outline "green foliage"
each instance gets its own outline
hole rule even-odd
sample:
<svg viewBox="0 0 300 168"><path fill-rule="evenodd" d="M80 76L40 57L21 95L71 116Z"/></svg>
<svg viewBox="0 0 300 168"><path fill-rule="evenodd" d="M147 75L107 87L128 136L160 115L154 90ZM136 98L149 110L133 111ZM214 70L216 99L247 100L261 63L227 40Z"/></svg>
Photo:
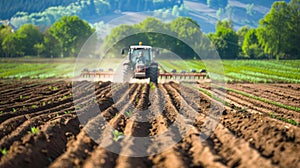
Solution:
<svg viewBox="0 0 300 168"><path fill-rule="evenodd" d="M244 54L242 50L242 48L244 40L246 33L251 29L247 26L244 26L242 27L236 32L238 36L239 53L240 58L242 56L244 56Z"/></svg>
<svg viewBox="0 0 300 168"><path fill-rule="evenodd" d="M222 21L218 20L216 24L216 30L223 28L225 28L233 30L233 21L231 20L224 20Z"/></svg>
<svg viewBox="0 0 300 168"><path fill-rule="evenodd" d="M113 139L114 141L118 141L124 137L124 133L122 132L117 131L119 130L114 130L113 133Z"/></svg>
<svg viewBox="0 0 300 168"><path fill-rule="evenodd" d="M31 127L30 133L31 132L33 134L38 134L39 133L39 129L36 127Z"/></svg>
<svg viewBox="0 0 300 168"><path fill-rule="evenodd" d="M156 90L156 86L153 82L149 82L151 83L148 85L150 85L150 89L154 90L155 88Z"/></svg>
<svg viewBox="0 0 300 168"><path fill-rule="evenodd" d="M259 43L263 47L265 52L269 55L269 58L274 58L278 59L285 58L300 58L300 51L299 47L297 47L300 42L300 28L299 30L300 22L299 24L300 17L299 12L300 14L300 5L295 4L296 1L292 1L288 4L285 2L274 2L270 11L261 21L260 19L260 24L259 28L257 32Z"/></svg>
<svg viewBox="0 0 300 168"><path fill-rule="evenodd" d="M277 119L290 124L296 126L300 125L299 124L298 122L292 119L288 119L283 117L279 115L275 115L272 111L270 114L270 117Z"/></svg>
<svg viewBox="0 0 300 168"><path fill-rule="evenodd" d="M61 55L62 57L67 56L74 56L78 54L80 49L83 44L87 39L94 31L88 24L87 22L79 19L79 17L75 16L63 16L59 21L55 22L49 30L50 35L52 35L59 43L62 51Z"/></svg>
<svg viewBox="0 0 300 168"><path fill-rule="evenodd" d="M130 111L126 111L126 115L129 117L131 117L133 113Z"/></svg>
<svg viewBox="0 0 300 168"><path fill-rule="evenodd" d="M282 60L278 61L274 60L222 60L225 74L220 74L225 76L226 81L231 82L249 82L253 83L272 82L300 83L300 67L299 69L300 60ZM55 59L51 59L52 63L48 63L50 59L30 59L30 60L22 58L23 59L1 59L0 68L0 78L8 79L13 78L20 79L25 77L29 78L38 79L52 78L55 77L60 78L73 77L74 73L74 68L73 63L75 58ZM217 71L213 68L208 69L202 61L198 60L167 60L161 59L157 61L165 70L169 72L174 68L178 71L183 70L189 71L190 69L194 69L198 70L202 69L206 69L213 75L219 75ZM115 63L117 59L106 59L103 63L112 67L119 65ZM54 88L54 86L48 86L49 91L55 90L60 88ZM205 60L209 64L215 64L214 60ZM30 99L30 96L23 96L23 99ZM96 59L92 59L91 65L97 61ZM45 103L51 104L51 101ZM94 67L98 67L95 63Z"/></svg>
<svg viewBox="0 0 300 168"><path fill-rule="evenodd" d="M236 32L239 38L239 45L242 46L244 41L244 38L246 34L250 29L248 26L244 26L242 27Z"/></svg>
<svg viewBox="0 0 300 168"><path fill-rule="evenodd" d="M220 98L214 95L210 92L207 90L202 88L198 88L198 90L210 97L215 100L219 102L220 102L226 106L229 106L231 104L229 103L223 99Z"/></svg>
<svg viewBox="0 0 300 168"><path fill-rule="evenodd" d="M19 40L21 40L21 45L23 46L17 46L22 48L25 55L35 55L36 53L34 49L34 45L38 43L41 43L43 39L42 33L39 30L37 26L34 26L29 24L25 24L19 28L17 32L17 34L21 37L23 37Z"/></svg>
<svg viewBox="0 0 300 168"><path fill-rule="evenodd" d="M8 154L8 150L5 148L1 149L0 150L2 155L7 155Z"/></svg>
<svg viewBox="0 0 300 168"><path fill-rule="evenodd" d="M11 35L12 33L12 28L9 26L1 26L0 29L0 56L3 55L5 55L5 53L3 49L2 44L4 40L6 37Z"/></svg>
<svg viewBox="0 0 300 168"><path fill-rule="evenodd" d="M67 111L65 111L64 114L71 114L73 112L69 110Z"/></svg>
<svg viewBox="0 0 300 168"><path fill-rule="evenodd" d="M31 108L34 109L38 108L38 106L36 105L32 105Z"/></svg>
<svg viewBox="0 0 300 168"><path fill-rule="evenodd" d="M179 17L175 19L170 23L162 23L160 20L150 17L139 23L131 26L129 25L122 25L113 29L110 35L106 37L102 50L104 51L108 51L114 55L118 55L120 49L128 46L134 44L138 44L139 40L143 42L143 44L150 45L154 47L162 48L166 49L175 53L183 58L190 59L194 58L196 56L195 51L192 50L191 47L199 51L201 50L206 50L210 45L208 41L203 41L202 34L200 30L200 26L193 20L189 18ZM155 33L153 32L162 32L160 33Z"/></svg>
<svg viewBox="0 0 300 168"><path fill-rule="evenodd" d="M45 45L42 43L38 43L33 46L33 47L36 52L38 57L42 54L41 53L45 51Z"/></svg>
<svg viewBox="0 0 300 168"><path fill-rule="evenodd" d="M258 39L256 34L256 30L254 29L250 29L246 34L244 40L242 48L243 51L246 56L251 59L255 58L255 59L259 58L263 58L264 56L264 52L262 48L260 46L258 42Z"/></svg>
<svg viewBox="0 0 300 168"><path fill-rule="evenodd" d="M209 35L210 39L215 46L221 58L226 59L232 59L237 57L239 52L238 39L238 35L233 30L233 28L232 21L222 21L224 22L218 21L216 27L217 31L216 34Z"/></svg>
<svg viewBox="0 0 300 168"><path fill-rule="evenodd" d="M14 34L10 34L5 37L2 43L3 53L4 51L5 56L9 57L24 56L24 48L21 47L25 47L22 44L22 38L24 38L24 36L19 35L15 33Z"/></svg>
<svg viewBox="0 0 300 168"><path fill-rule="evenodd" d="M296 111L299 112L300 112L300 108L296 107L290 106L283 104L273 101L266 99L256 96L250 94L237 90L229 88L224 88L227 90L231 91L235 93L240 94L247 97L257 100L267 103L283 108Z"/></svg>
<svg viewBox="0 0 300 168"><path fill-rule="evenodd" d="M36 53L34 49L34 45L42 42L42 38L43 38L42 34L38 29L37 27L29 24L24 24L26 25L21 26L19 30L15 33L7 35L4 39L2 43L2 46L4 51L7 56L11 56L11 57L15 56L32 55L36 55Z"/></svg>
<svg viewBox="0 0 300 168"><path fill-rule="evenodd" d="M298 83L300 83L300 71L299 66L300 60L277 61L275 60L223 60L224 72L226 74L219 74L224 75L227 82L249 82L253 83L272 82ZM189 70L190 68L199 70L205 68L203 62L195 60L188 60L190 61L184 60L189 67L186 67L184 63L180 61L160 60L159 63L163 68L170 72L172 69L176 69L177 71L182 70ZM218 78L218 72L213 69L215 68L211 68L207 71L213 74L214 78ZM210 64L214 64L214 60L206 61Z"/></svg>
<svg viewBox="0 0 300 168"><path fill-rule="evenodd" d="M49 57L52 58L57 57L61 54L61 50L62 50L60 45L57 39L54 37L49 33L49 28L44 34L43 45L44 46L40 48L40 52L41 52L40 54L45 57Z"/></svg>

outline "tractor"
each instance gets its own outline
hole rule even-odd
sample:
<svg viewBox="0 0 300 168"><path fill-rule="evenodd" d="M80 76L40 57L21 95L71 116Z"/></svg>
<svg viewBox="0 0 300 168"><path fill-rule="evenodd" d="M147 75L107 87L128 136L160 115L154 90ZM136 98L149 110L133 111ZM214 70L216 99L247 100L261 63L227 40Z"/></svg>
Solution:
<svg viewBox="0 0 300 168"><path fill-rule="evenodd" d="M151 48L153 46L144 45L143 46L141 42L137 45L132 45L128 48L124 48L120 51L123 56L127 50L128 51L127 60L123 62L122 69L123 82L129 82L133 79L150 79L150 83L158 84L158 80L162 81L171 80L175 80L186 81L195 80L207 77L205 68L197 72L197 70L193 69L190 71L182 70L178 73L176 69L174 69L169 72L162 66L159 65L154 59L154 54L156 57L159 53L159 50ZM97 77L102 80L111 80L114 75L116 75L116 72L114 72L114 69L110 68L106 72L101 68L98 70L93 70L91 71L86 68L84 68L80 76L84 78ZM163 72L158 72L160 68Z"/></svg>
<svg viewBox="0 0 300 168"><path fill-rule="evenodd" d="M139 45L133 45L129 46L128 51L128 55L127 59L123 64L123 81L125 82L129 82L131 78L136 79L144 79L149 78L151 83L152 82L156 84L157 84L159 74L158 63L154 61L154 57L152 52L152 48L151 46L143 45L140 41ZM121 54L125 54L126 49L122 49Z"/></svg>

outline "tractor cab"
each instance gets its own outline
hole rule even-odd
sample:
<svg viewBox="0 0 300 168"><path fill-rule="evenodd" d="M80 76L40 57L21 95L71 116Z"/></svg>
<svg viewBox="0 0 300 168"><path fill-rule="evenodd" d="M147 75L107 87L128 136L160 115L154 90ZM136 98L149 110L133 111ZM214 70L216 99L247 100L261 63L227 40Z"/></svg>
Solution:
<svg viewBox="0 0 300 168"><path fill-rule="evenodd" d="M150 78L150 82L152 82L157 83L158 73L158 65L153 59L152 51L152 47L151 46L143 45L140 41L139 45L132 45L129 47L128 54L128 60L123 63L123 77L124 81L128 81L131 77L141 79L146 78ZM121 53L124 54L124 48Z"/></svg>
<svg viewBox="0 0 300 168"><path fill-rule="evenodd" d="M129 59L132 64L136 65L137 63L147 65L145 66L149 66L151 64L152 60L152 47L150 46L130 46L129 53Z"/></svg>

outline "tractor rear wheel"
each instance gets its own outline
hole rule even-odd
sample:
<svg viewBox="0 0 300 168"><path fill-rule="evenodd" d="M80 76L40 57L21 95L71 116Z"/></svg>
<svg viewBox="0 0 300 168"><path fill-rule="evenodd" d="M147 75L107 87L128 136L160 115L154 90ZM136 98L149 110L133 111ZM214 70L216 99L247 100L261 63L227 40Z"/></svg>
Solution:
<svg viewBox="0 0 300 168"><path fill-rule="evenodd" d="M151 66L149 69L149 73L148 74L150 78L150 82L152 82L156 84L158 83L158 67L156 66Z"/></svg>

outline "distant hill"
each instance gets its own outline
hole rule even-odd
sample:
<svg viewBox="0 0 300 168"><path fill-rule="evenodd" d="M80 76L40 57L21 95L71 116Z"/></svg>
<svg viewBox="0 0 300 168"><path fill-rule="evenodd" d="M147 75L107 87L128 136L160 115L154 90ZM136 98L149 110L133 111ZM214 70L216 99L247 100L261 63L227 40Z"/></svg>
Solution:
<svg viewBox="0 0 300 168"><path fill-rule="evenodd" d="M196 20L201 27L202 31L207 32L215 32L215 24L218 20L229 19L233 20L234 28L238 29L242 26L257 27L260 19L263 18L266 13L268 13L272 5L276 0L185 0L185 4L189 10L188 14L187 16L192 18L192 19ZM216 3L222 1L222 4ZM289 0L284 1L289 2Z"/></svg>
<svg viewBox="0 0 300 168"><path fill-rule="evenodd" d="M77 0L0 0L0 20L5 20L9 19L18 12L24 12L31 13L44 11L46 9L52 6L66 6L73 2L79 1Z"/></svg>
<svg viewBox="0 0 300 168"><path fill-rule="evenodd" d="M177 16L185 16L190 17L198 22L203 32L214 32L216 20L228 19L232 19L236 29L243 26L257 27L259 21L269 10L275 0L184 0L108 0L37 0L0 0L0 19L6 19L11 21L17 28L26 23L37 25L43 30L47 28L64 15L76 15L90 23L97 23L113 16L122 14L124 12L154 11L162 15L167 13ZM284 1L289 2L289 0Z"/></svg>
<svg viewBox="0 0 300 168"><path fill-rule="evenodd" d="M57 20L63 16L68 15L77 15L82 19L86 20L91 23L91 22L100 21L102 17L115 14L115 13L128 12L155 11L153 10L173 8L175 6L181 6L184 0L79 0L73 1L66 6L60 4L56 6L50 6L44 10L40 10L37 12L31 12L34 10L24 10L28 8L33 9L39 8L37 6L45 0L41 0L36 4L32 3L24 3L24 7L14 11L15 14L10 18L11 22L17 27L20 27L22 24L29 23L43 27L48 27ZM7 12L10 8L15 9L16 7L7 5Z"/></svg>

